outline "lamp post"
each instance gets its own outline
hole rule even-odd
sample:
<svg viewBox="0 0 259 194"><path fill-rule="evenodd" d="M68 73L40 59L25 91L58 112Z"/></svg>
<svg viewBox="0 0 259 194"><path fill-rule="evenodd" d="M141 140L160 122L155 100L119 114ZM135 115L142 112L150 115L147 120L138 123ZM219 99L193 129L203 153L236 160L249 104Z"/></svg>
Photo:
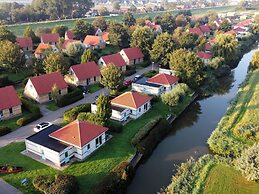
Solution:
<svg viewBox="0 0 259 194"><path fill-rule="evenodd" d="M86 102L85 98L86 96L86 92L83 92L84 100L84 104L86 103L85 100Z"/></svg>
<svg viewBox="0 0 259 194"><path fill-rule="evenodd" d="M154 62L152 60L152 72L154 69Z"/></svg>

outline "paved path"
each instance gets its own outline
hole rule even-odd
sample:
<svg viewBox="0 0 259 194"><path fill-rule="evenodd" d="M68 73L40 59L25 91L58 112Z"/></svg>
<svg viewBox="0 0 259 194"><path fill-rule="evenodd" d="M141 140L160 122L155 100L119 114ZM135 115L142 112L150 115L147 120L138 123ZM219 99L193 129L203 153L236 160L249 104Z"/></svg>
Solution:
<svg viewBox="0 0 259 194"><path fill-rule="evenodd" d="M92 94L87 94L85 98L78 101L72 104L52 112L45 113L44 116L39 119L8 134L0 137L0 148L5 146L13 142L22 141L27 137L33 134L33 127L37 124L41 122L46 121L56 124L60 122L60 118L63 117L63 113L67 110L75 106L85 103L92 103L95 101L95 97L100 95L100 94L104 93L108 94L108 89L104 88ZM147 67L139 70L138 69L137 73L130 76L125 79L133 79L135 75L144 73L145 72L151 70L151 65Z"/></svg>
<svg viewBox="0 0 259 194"><path fill-rule="evenodd" d="M0 194L22 194L21 192L11 185L6 182L2 179L0 179Z"/></svg>

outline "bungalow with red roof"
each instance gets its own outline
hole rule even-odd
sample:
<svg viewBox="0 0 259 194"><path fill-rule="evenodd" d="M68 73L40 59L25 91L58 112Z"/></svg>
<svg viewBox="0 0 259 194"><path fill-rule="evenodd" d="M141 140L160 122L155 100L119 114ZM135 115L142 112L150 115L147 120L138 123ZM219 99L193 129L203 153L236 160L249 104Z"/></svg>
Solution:
<svg viewBox="0 0 259 194"><path fill-rule="evenodd" d="M102 36L87 35L84 40L83 43L84 44L86 48L97 49L101 49L105 48L106 44L105 41L104 41Z"/></svg>
<svg viewBox="0 0 259 194"><path fill-rule="evenodd" d="M74 39L74 34L72 30L67 30L65 33L65 40L70 40Z"/></svg>
<svg viewBox="0 0 259 194"><path fill-rule="evenodd" d="M144 56L144 54L142 52L140 48L135 47L133 48L126 48L121 50L120 53L120 54L128 66L129 65L135 65L143 62Z"/></svg>
<svg viewBox="0 0 259 194"><path fill-rule="evenodd" d="M69 74L65 76L65 81L69 84L71 84L77 86L82 85L80 86L85 86L99 82L101 78L101 75L99 67L94 61L90 61L92 62L89 62L81 64L71 66L69 70Z"/></svg>
<svg viewBox="0 0 259 194"><path fill-rule="evenodd" d="M208 52L201 51L197 52L198 57L203 60L203 61L205 65L208 64L208 63L212 58L213 57L212 53Z"/></svg>
<svg viewBox="0 0 259 194"><path fill-rule="evenodd" d="M54 45L56 46L60 41L60 37L58 33L44 33L42 34L41 35L41 43L47 44Z"/></svg>
<svg viewBox="0 0 259 194"><path fill-rule="evenodd" d="M211 52L210 51L212 50L212 47L210 43L208 42L206 43L205 44L205 51Z"/></svg>
<svg viewBox="0 0 259 194"><path fill-rule="evenodd" d="M124 59L122 57L120 53L115 53L117 54L114 54L103 56L98 60L98 66L99 64L101 68L102 67L108 65L109 63L113 63L115 66L119 68L124 72L126 71L126 63Z"/></svg>
<svg viewBox="0 0 259 194"><path fill-rule="evenodd" d="M25 139L26 151L31 154L40 157L43 161L47 161L52 163L57 166L60 167L70 162L72 158L76 159L80 161L85 159L92 153L102 146L107 140L107 134L108 128L101 126L88 122L76 120L61 128L56 125L52 125L45 129Z"/></svg>
<svg viewBox="0 0 259 194"><path fill-rule="evenodd" d="M145 26L149 27L152 32L156 34L161 34L162 32L162 30L161 25L156 24L155 22L151 22L150 20L146 20L145 22Z"/></svg>
<svg viewBox="0 0 259 194"><path fill-rule="evenodd" d="M53 86L56 85L59 91L59 95L64 95L68 93L68 86L60 72L53 72L55 73L45 74L38 76L33 77L28 80L24 90L24 95L29 98L33 99L39 103L44 103L53 100L51 93L52 91Z"/></svg>
<svg viewBox="0 0 259 194"><path fill-rule="evenodd" d="M171 75L163 73L162 74L158 74L150 78L146 78L146 77L141 78L132 84L132 90L135 91L151 95L155 95L158 96L167 91L169 91L173 90L174 87L177 83L178 85L179 78L176 76Z"/></svg>
<svg viewBox="0 0 259 194"><path fill-rule="evenodd" d="M48 48L49 49L55 52L59 50L57 48L56 46L43 43L40 43L36 49L34 53L35 57L39 59L41 59L45 57L45 52Z"/></svg>
<svg viewBox="0 0 259 194"><path fill-rule="evenodd" d="M23 51L32 51L33 49L33 42L31 37L17 37L16 40L16 42L20 47Z"/></svg>
<svg viewBox="0 0 259 194"><path fill-rule="evenodd" d="M203 33L199 27L195 27L197 28L189 28L188 31L189 33L199 35L197 36L202 36L203 34Z"/></svg>
<svg viewBox="0 0 259 194"><path fill-rule="evenodd" d="M13 86L8 86L0 88L0 120L4 120L10 118L20 115L22 112L21 105L22 105L21 101L18 96Z"/></svg>
<svg viewBox="0 0 259 194"><path fill-rule="evenodd" d="M202 32L204 36L210 35L211 30L210 29L208 25L203 25L199 26L199 27Z"/></svg>

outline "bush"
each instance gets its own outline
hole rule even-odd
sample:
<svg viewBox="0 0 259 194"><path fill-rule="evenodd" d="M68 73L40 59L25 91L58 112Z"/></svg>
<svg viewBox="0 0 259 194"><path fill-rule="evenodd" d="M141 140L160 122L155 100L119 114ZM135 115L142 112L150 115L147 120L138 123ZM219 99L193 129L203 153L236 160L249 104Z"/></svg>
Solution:
<svg viewBox="0 0 259 194"><path fill-rule="evenodd" d="M72 91L67 94L60 97L57 101L57 106L62 107L69 105L83 98L84 98L83 94L80 89L76 88L75 87Z"/></svg>
<svg viewBox="0 0 259 194"><path fill-rule="evenodd" d="M4 75L0 76L0 87L4 87L10 85L14 84L12 83L14 82L10 81L7 75Z"/></svg>
<svg viewBox="0 0 259 194"><path fill-rule="evenodd" d="M136 70L134 69L129 69L131 70L126 70L125 74L124 72L125 76L130 76L136 73Z"/></svg>
<svg viewBox="0 0 259 194"><path fill-rule="evenodd" d="M106 125L107 128L109 128L109 131L119 133L122 131L123 127L121 123L111 120L109 120Z"/></svg>
<svg viewBox="0 0 259 194"><path fill-rule="evenodd" d="M83 104L79 105L70 109L70 110L65 111L64 114L63 119L64 117L64 121L70 122L76 119L79 113L82 112L90 112L91 110L91 104Z"/></svg>
<svg viewBox="0 0 259 194"><path fill-rule="evenodd" d="M81 121L84 121L92 123L99 125L101 124L99 123L97 118L96 118L95 114L88 112L82 112L78 114L77 119Z"/></svg>
<svg viewBox="0 0 259 194"><path fill-rule="evenodd" d="M144 73L143 75L146 77L150 78L156 75L157 74L159 73L155 70L151 70L149 71Z"/></svg>
<svg viewBox="0 0 259 194"><path fill-rule="evenodd" d="M7 134L11 132L11 129L5 126L0 126L0 136L6 135Z"/></svg>
<svg viewBox="0 0 259 194"><path fill-rule="evenodd" d="M241 171L241 173L245 176L247 180L252 181L258 181L259 179L259 143L255 144L246 150L242 152L241 157L236 160L235 165L237 169Z"/></svg>
<svg viewBox="0 0 259 194"><path fill-rule="evenodd" d="M144 68L150 65L150 62L149 61L145 61L145 62L138 64L140 66Z"/></svg>
<svg viewBox="0 0 259 194"><path fill-rule="evenodd" d="M123 85L121 85L120 87L119 85L118 92L122 92L126 90L127 88L128 90L128 87Z"/></svg>

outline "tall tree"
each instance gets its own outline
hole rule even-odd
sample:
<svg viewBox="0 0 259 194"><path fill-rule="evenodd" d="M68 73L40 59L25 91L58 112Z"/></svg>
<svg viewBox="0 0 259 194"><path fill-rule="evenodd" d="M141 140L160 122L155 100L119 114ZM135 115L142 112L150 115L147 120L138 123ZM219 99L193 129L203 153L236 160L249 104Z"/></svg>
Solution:
<svg viewBox="0 0 259 194"><path fill-rule="evenodd" d="M69 43L66 48L65 52L70 58L70 59L72 58L74 62L78 63L80 62L80 58L83 53L85 49L85 48L82 43L78 42L71 42L73 43Z"/></svg>
<svg viewBox="0 0 259 194"><path fill-rule="evenodd" d="M51 96L54 101L57 102L59 95L59 91L58 87L56 83L54 83L51 89Z"/></svg>
<svg viewBox="0 0 259 194"><path fill-rule="evenodd" d="M105 125L110 118L112 114L112 110L111 105L109 98L109 97L104 94L101 95L97 98L96 103L97 109L95 115L96 113L96 117L98 121L101 125Z"/></svg>
<svg viewBox="0 0 259 194"><path fill-rule="evenodd" d="M81 63L86 63L87 62L94 61L94 56L91 49L88 48L88 50L87 48L81 56Z"/></svg>
<svg viewBox="0 0 259 194"><path fill-rule="evenodd" d="M146 19L143 17L139 17L141 18L137 18L136 21L136 25L141 26L143 26L144 28Z"/></svg>
<svg viewBox="0 0 259 194"><path fill-rule="evenodd" d="M232 25L228 22L229 21L225 19L224 21L223 19L223 21L220 25L219 29L225 32L230 31L232 29Z"/></svg>
<svg viewBox="0 0 259 194"><path fill-rule="evenodd" d="M52 28L52 33L58 33L61 37L65 37L65 33L68 29L68 27L63 25L57 25Z"/></svg>
<svg viewBox="0 0 259 194"><path fill-rule="evenodd" d="M68 65L69 66L68 62L61 53L57 52L55 52L50 54L44 59L43 63L43 67L46 73L59 72L65 73L68 69Z"/></svg>
<svg viewBox="0 0 259 194"><path fill-rule="evenodd" d="M19 46L7 40L3 40L5 41L0 41L0 67L8 71L15 72L19 71L24 64L25 64L25 59L23 54L22 56Z"/></svg>
<svg viewBox="0 0 259 194"><path fill-rule="evenodd" d="M83 40L84 39L86 35L93 35L94 33L94 28L90 23L86 23L82 20L77 20L76 23L73 28L74 35L75 39L79 40Z"/></svg>
<svg viewBox="0 0 259 194"><path fill-rule="evenodd" d="M169 66L169 57L171 52L176 48L176 44L174 42L172 35L166 32L167 33L163 33L157 36L152 46L152 50L150 51L150 55L151 59L160 64L167 67Z"/></svg>
<svg viewBox="0 0 259 194"><path fill-rule="evenodd" d="M109 40L112 45L118 46L122 48L128 47L129 45L129 37L127 29L123 25L119 23L111 22L109 25L108 29L109 35Z"/></svg>
<svg viewBox="0 0 259 194"><path fill-rule="evenodd" d="M23 36L26 37L31 37L33 41L33 43L38 43L40 41L38 37L37 37L31 27L32 26L28 26L24 29Z"/></svg>
<svg viewBox="0 0 259 194"><path fill-rule="evenodd" d="M147 27L140 27L140 26L136 28L132 35L131 43L130 44L131 47L136 47L140 48L146 57L150 56L149 55L149 51L151 50L152 45L154 41L154 36L150 29Z"/></svg>
<svg viewBox="0 0 259 194"><path fill-rule="evenodd" d="M123 78L123 74L121 70L113 64L111 63L101 69L101 73L102 77L100 83L109 89L110 89L110 94L112 95L116 95L118 91L119 86L122 84Z"/></svg>
<svg viewBox="0 0 259 194"><path fill-rule="evenodd" d="M93 22L93 26L96 28L99 28L103 31L105 31L107 27L107 25L106 21L104 17L100 16L100 17L95 18Z"/></svg>
<svg viewBox="0 0 259 194"><path fill-rule="evenodd" d="M131 27L129 26L134 26L136 24L136 20L133 15L132 13L128 12L127 11L124 15L123 20L124 25L128 26Z"/></svg>
<svg viewBox="0 0 259 194"><path fill-rule="evenodd" d="M161 27L164 32L172 33L175 28L175 19L171 13L169 12L165 12L167 13L162 14L160 24L161 22Z"/></svg>
<svg viewBox="0 0 259 194"><path fill-rule="evenodd" d="M120 2L117 0L115 1L114 1L113 5L113 9L117 11L121 10L120 9Z"/></svg>
<svg viewBox="0 0 259 194"><path fill-rule="evenodd" d="M259 51L256 51L253 56L251 61L251 65L252 69L259 69Z"/></svg>
<svg viewBox="0 0 259 194"><path fill-rule="evenodd" d="M178 49L171 53L170 60L170 67L172 70L177 72L177 75L181 77L184 83L186 83L190 88L195 89L202 84L202 82L204 79L204 70L203 72L204 65L202 61L194 52L185 50L186 49Z"/></svg>
<svg viewBox="0 0 259 194"><path fill-rule="evenodd" d="M9 30L8 30L6 26L2 25L0 25L0 41L5 40L7 40L14 43L16 42L16 38L14 34Z"/></svg>

